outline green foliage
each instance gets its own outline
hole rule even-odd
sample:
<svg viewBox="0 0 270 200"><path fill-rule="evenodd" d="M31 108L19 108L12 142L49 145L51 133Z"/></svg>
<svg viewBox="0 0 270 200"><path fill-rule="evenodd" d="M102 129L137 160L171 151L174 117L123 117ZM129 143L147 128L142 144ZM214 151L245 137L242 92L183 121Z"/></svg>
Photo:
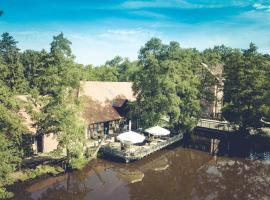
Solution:
<svg viewBox="0 0 270 200"><path fill-rule="evenodd" d="M3 33L1 37L3 38L0 41L0 78L12 91L17 92L24 92L26 87L26 82L24 78L23 69L23 67L20 61L20 57L19 50L16 45L17 43L9 33Z"/></svg>
<svg viewBox="0 0 270 200"><path fill-rule="evenodd" d="M11 198L15 195L12 193L7 191L5 188L1 187L0 188L0 199L6 199Z"/></svg>
<svg viewBox="0 0 270 200"><path fill-rule="evenodd" d="M118 81L118 77L119 75L117 69L113 66L114 67L107 65L102 65L102 66L94 68L94 72L95 74L96 80L101 81Z"/></svg>
<svg viewBox="0 0 270 200"><path fill-rule="evenodd" d="M269 80L270 62L262 54L258 53L255 45L251 43L249 49L241 51L237 50L233 51L228 57L225 66L225 76L224 99L225 104L223 110L223 114L226 119L231 122L238 126L241 131L245 133L251 128L259 128L262 126L261 119L264 116L265 112L269 112L269 106L270 106L268 97L270 87Z"/></svg>
<svg viewBox="0 0 270 200"><path fill-rule="evenodd" d="M86 158L82 156L74 158L71 160L70 166L71 165L73 169L81 169L87 165L88 162L89 164L89 159Z"/></svg>
<svg viewBox="0 0 270 200"><path fill-rule="evenodd" d="M31 179L47 174L51 174L56 175L62 172L64 172L64 170L60 167L48 165L40 165L35 168L36 169L31 170L27 170L23 173L26 175L25 180Z"/></svg>
<svg viewBox="0 0 270 200"><path fill-rule="evenodd" d="M135 74L134 89L137 95L137 103L135 112L137 112L141 117L145 127L158 123L163 117L168 117L170 125L172 125L178 131L181 129L190 129L194 127L200 109L199 102L199 93L198 89L199 81L195 74L195 67L191 61L195 53L191 50L185 50L180 48L179 44L175 42L171 42L170 45L165 45L161 43L161 40L153 38L140 50L139 59L140 70Z"/></svg>
<svg viewBox="0 0 270 200"><path fill-rule="evenodd" d="M14 146L11 141L8 140L3 134L4 133L0 133L0 154L1 158L0 167L0 185L3 185L9 183L10 181L8 174L14 171L15 171L17 165L20 161L20 157L16 154L18 154L18 150Z"/></svg>
<svg viewBox="0 0 270 200"><path fill-rule="evenodd" d="M0 130L0 134L2 134L8 141L12 142L13 146L18 148L19 150L22 140L22 134L25 130L25 128L22 124L22 122L20 118L17 114L17 113L19 109L18 104L12 93L10 92L8 88L4 83L0 81ZM18 153L19 156L22 156L22 153Z"/></svg>
<svg viewBox="0 0 270 200"><path fill-rule="evenodd" d="M44 66L47 61L48 57L48 53L44 50L41 51L27 50L21 54L21 62L24 67L24 76L27 82L30 89L38 88L42 87L41 86L39 82L40 78L41 80L42 73ZM29 89L27 90L28 92L29 90Z"/></svg>
<svg viewBox="0 0 270 200"><path fill-rule="evenodd" d="M74 89L79 87L80 74L81 68L74 63L69 41L62 34L56 36L51 44L51 51L48 55L49 59L47 63L47 68L44 68L42 76L42 81L41 94L47 94L47 96L43 98L42 111L38 121L38 132L45 134L53 133L56 134L59 142L59 148L64 149L69 163L71 163L73 158L81 157L83 150L84 131L85 131L83 122L81 121L80 112L80 103L74 93Z"/></svg>
<svg viewBox="0 0 270 200"><path fill-rule="evenodd" d="M83 146L85 138L85 127L80 115L80 103L73 94L71 89L68 91L64 91L56 97L50 99L50 100L42 109L42 115L38 123L39 131L43 133L43 134L52 133L56 134L59 142L59 148L65 150L69 165L72 164L72 160L83 157Z"/></svg>
<svg viewBox="0 0 270 200"><path fill-rule="evenodd" d="M22 134L25 130L18 115L17 116L18 107L17 103L14 98L13 95L0 79L0 158L1 156L0 163L0 198L7 198L12 197L12 193L6 191L5 188L1 188L2 185L8 184L12 181L9 176L9 174L16 170L17 167L20 163L23 156L23 150L21 145L22 141Z"/></svg>
<svg viewBox="0 0 270 200"><path fill-rule="evenodd" d="M98 67L94 67L91 65L86 65L85 67L81 68L82 78L81 77L82 80L93 81L131 81L133 80L135 71L138 69L137 64L137 62L132 62L127 59L124 59L118 56L117 56L111 60L107 61L106 61L105 65L102 65Z"/></svg>
<svg viewBox="0 0 270 200"><path fill-rule="evenodd" d="M94 81L96 80L96 76L95 74L93 65L89 65L91 64L84 66L80 66L81 72L81 78L80 78L81 80L90 81Z"/></svg>
<svg viewBox="0 0 270 200"><path fill-rule="evenodd" d="M127 59L125 59L121 64L117 66L118 74L119 74L118 79L118 81L133 81L134 79L135 74L138 69L139 69L138 66L137 61L134 61L132 62Z"/></svg>
<svg viewBox="0 0 270 200"><path fill-rule="evenodd" d="M47 54L43 53L43 59L44 64L39 70L38 87L41 94L46 95L46 94L51 95L56 95L60 92L67 87L78 87L80 78L80 69L75 63L73 59L74 58L71 53L71 49L70 46L71 42L64 38L63 33L62 33L57 36L55 36L53 41L51 44L51 52Z"/></svg>
<svg viewBox="0 0 270 200"><path fill-rule="evenodd" d="M42 106L40 114L34 113L32 107L27 110L38 123L38 132L42 134L55 133L59 141L59 148L65 151L70 165L75 168L81 168L87 161L83 156L84 135L85 127L81 118L80 103L74 95L74 90L79 87L79 80L100 81L133 81L138 101L131 106L133 117L140 118L144 128L160 122L169 119L169 125L177 131L182 130L190 130L195 126L200 110L200 101L212 102L215 98L210 88L218 83L211 74L202 68L201 63L205 63L211 67L222 63L225 67L224 107L223 112L226 119L238 126L244 131L250 128L260 128L263 124L260 119L270 119L270 56L257 53L255 45L251 44L249 49L242 51L223 46L219 46L199 52L195 49L182 49L177 42L172 42L168 45L163 44L160 39L154 38L147 42L140 51L138 61L133 61L117 56L98 67L90 65L83 66L74 62L74 57L71 50L71 42L61 33L53 38L48 52L44 50L40 51L28 50L21 52L17 47L17 41L7 33L3 33L0 42L0 156L5 159L0 159L0 180L2 184L9 181L7 174L14 171L26 151L23 138L26 129L23 125L18 113L23 106L16 101L15 94L28 94L33 97L33 104ZM34 177L44 169L38 169L32 173ZM9 195L5 190L0 189L0 194Z"/></svg>

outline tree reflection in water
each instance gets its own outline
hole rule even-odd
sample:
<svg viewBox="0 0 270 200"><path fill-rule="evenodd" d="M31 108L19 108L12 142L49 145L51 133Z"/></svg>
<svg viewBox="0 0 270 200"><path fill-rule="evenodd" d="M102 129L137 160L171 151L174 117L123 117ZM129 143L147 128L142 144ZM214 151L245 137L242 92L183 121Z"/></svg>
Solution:
<svg viewBox="0 0 270 200"><path fill-rule="evenodd" d="M200 168L198 176L198 180L197 185L193 190L193 195L194 199L256 199L270 199L270 193L269 189L270 183L270 166L262 163L262 161L238 160L219 160L213 165L205 165ZM202 186L207 184L209 190Z"/></svg>
<svg viewBox="0 0 270 200"><path fill-rule="evenodd" d="M32 183L17 184L14 190L16 195L15 199L74 199L116 199L149 200L153 199L157 200L200 199L270 199L269 187L270 183L270 165L266 164L261 161L253 161L236 158L235 159L218 157L217 159L204 152L178 147L158 152L145 159L134 163L126 164L99 160L89 165L85 169L57 177L53 177L42 180L37 180Z"/></svg>

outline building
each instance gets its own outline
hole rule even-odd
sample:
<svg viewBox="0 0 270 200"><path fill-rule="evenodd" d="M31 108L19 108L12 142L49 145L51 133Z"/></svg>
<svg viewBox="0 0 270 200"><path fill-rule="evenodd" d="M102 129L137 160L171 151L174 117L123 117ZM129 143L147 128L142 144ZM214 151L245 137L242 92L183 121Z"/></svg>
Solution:
<svg viewBox="0 0 270 200"><path fill-rule="evenodd" d="M210 67L209 68L206 64L202 63L202 64L207 71L215 78L215 84L209 88L207 89L213 93L214 97L215 98L213 102L209 103L210 102L202 102L203 110L203 117L208 118L221 118L222 109L223 105L223 99L224 95L223 93L224 81L222 77L223 77L224 66L221 64Z"/></svg>
<svg viewBox="0 0 270 200"><path fill-rule="evenodd" d="M76 94L83 102L82 117L87 125L86 134L86 138L91 139L96 139L101 137L105 134L110 134L119 133L131 128L131 123L127 119L127 103L135 101L136 98L132 89L132 82L111 82L89 81L82 81ZM37 129L35 126L35 122L24 108L20 110L19 114L22 118L27 128L27 132L31 137L33 153L49 152L57 149L58 143L57 136L52 133L45 135L37 133ZM221 111L223 95L223 92L218 85L211 88L217 97L214 102L205 106L206 113L211 116L218 116ZM27 103L28 99L27 96L22 95L17 98ZM36 106L34 109L39 110Z"/></svg>
<svg viewBox="0 0 270 200"><path fill-rule="evenodd" d="M135 101L135 96L133 95L132 84L131 82L107 82L89 81L85 81L80 83L80 87L77 91L77 95L83 102L82 117L87 125L86 136L88 139L101 137L105 134L110 134L117 133L129 128L130 125L126 118L126 111L125 109L128 101ZM35 125L35 121L31 118L30 114L26 110L26 108L22 108L19 113L24 123L27 128L27 132L31 139L31 145L34 153L50 152L56 149L58 145L57 136L52 133L45 135L37 133L37 129ZM27 96L21 95L16 97L25 103L29 100ZM39 110L38 106L33 108L37 111Z"/></svg>
<svg viewBox="0 0 270 200"><path fill-rule="evenodd" d="M80 84L80 88L78 92L78 96L83 102L84 107L83 112L83 118L86 122L88 126L87 131L87 138L95 138L103 135L104 134L111 134L120 132L124 129L128 129L130 125L126 118L127 111L126 106L128 101L135 101L136 99L133 92L131 82L109 82L89 81L85 81Z"/></svg>
<svg viewBox="0 0 270 200"><path fill-rule="evenodd" d="M58 144L57 137L52 133L44 135L40 134L38 134L36 124L35 126L35 121L30 115L28 111L27 113L27 106L23 106L20 110L18 114L19 114L24 124L27 129L27 131L25 135L29 136L28 138L30 142L29 144L30 148L32 148L33 153L46 153L54 150L57 149ZM25 95L18 95L17 98L21 101L26 103L29 102L29 97ZM33 106L33 109L38 112L39 110L38 106Z"/></svg>

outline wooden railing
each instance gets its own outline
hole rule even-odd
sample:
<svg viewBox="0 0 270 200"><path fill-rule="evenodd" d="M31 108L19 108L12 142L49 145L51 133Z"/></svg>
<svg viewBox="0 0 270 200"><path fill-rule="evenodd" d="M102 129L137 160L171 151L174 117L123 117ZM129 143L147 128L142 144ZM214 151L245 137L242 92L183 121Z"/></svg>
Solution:
<svg viewBox="0 0 270 200"><path fill-rule="evenodd" d="M223 121L214 120L204 119L200 119L197 125L197 127L201 127L204 128L217 130L229 132L233 132L234 130L232 126L230 126L229 122Z"/></svg>

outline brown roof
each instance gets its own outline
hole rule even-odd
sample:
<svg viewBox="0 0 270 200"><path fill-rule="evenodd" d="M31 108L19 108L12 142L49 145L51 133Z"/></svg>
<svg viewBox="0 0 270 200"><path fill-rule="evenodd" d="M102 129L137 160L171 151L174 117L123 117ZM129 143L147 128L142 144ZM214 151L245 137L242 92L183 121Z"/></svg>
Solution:
<svg viewBox="0 0 270 200"><path fill-rule="evenodd" d="M126 103L127 99L114 99L112 105L113 107L117 107L120 108L121 107Z"/></svg>
<svg viewBox="0 0 270 200"><path fill-rule="evenodd" d="M83 116L85 120L89 123L94 123L99 122L110 121L119 119L123 118L112 105L116 103L117 107L122 106L125 100L133 101L137 98L133 95L132 84L131 82L110 82L88 81L82 81L80 85L80 89L78 95L78 96L83 98L84 103Z"/></svg>

